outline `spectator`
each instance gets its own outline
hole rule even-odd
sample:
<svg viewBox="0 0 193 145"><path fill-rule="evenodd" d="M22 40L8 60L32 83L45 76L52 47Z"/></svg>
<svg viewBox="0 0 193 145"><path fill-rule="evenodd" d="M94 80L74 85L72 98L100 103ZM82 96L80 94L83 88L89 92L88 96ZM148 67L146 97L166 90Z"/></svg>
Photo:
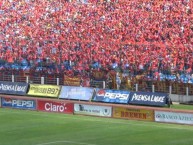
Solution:
<svg viewBox="0 0 193 145"><path fill-rule="evenodd" d="M24 58L30 62L25 64L37 64L37 60L43 61L44 59L49 58L52 64L54 63L58 71L68 72L69 70L77 72L82 75L89 71L91 68L105 70L115 69L117 70L128 69L130 73L134 75L146 73L157 78L159 73L169 72L184 72L191 75L193 72L193 27L192 6L191 1L176 0L168 1L143 1L139 0L127 1L128 0L104 1L93 0L73 1L69 2L64 0L57 1L51 0L10 0L0 2L0 58L10 63L21 62ZM46 67L48 73L52 72L49 67Z"/></svg>

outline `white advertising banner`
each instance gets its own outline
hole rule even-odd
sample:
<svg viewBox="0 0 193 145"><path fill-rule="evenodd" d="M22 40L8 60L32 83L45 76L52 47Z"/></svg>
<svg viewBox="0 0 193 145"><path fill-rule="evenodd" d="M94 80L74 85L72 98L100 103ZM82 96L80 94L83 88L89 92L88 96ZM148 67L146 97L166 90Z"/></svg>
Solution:
<svg viewBox="0 0 193 145"><path fill-rule="evenodd" d="M90 115L95 116L111 117L112 115L112 107L106 106L100 106L92 105L78 104L74 104L74 114Z"/></svg>
<svg viewBox="0 0 193 145"><path fill-rule="evenodd" d="M191 124L192 126L193 122L193 114L188 113L172 112L159 111L155 111L155 121L158 122L164 122L171 123L186 124Z"/></svg>
<svg viewBox="0 0 193 145"><path fill-rule="evenodd" d="M62 86L62 87L59 97L61 99L72 99L79 100L83 100L87 101L91 99L93 95L94 90L93 88L83 87L67 86Z"/></svg>

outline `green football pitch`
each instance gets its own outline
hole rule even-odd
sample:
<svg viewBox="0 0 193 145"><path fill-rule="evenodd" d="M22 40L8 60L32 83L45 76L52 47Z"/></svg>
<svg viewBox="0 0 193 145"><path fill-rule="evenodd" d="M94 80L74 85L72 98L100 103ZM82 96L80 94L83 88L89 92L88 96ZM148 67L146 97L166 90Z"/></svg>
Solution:
<svg viewBox="0 0 193 145"><path fill-rule="evenodd" d="M193 145L193 126L169 124L150 122L117 119L86 116L61 114L41 112L22 110L0 108L0 145Z"/></svg>

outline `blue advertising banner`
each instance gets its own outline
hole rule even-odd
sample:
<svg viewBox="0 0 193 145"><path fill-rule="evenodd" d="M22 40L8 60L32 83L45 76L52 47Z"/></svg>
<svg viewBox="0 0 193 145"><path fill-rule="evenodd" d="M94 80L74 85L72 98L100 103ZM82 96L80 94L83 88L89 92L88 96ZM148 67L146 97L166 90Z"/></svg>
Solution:
<svg viewBox="0 0 193 145"><path fill-rule="evenodd" d="M62 86L62 87L59 97L61 99L72 99L79 100L83 100L87 101L91 99L93 95L94 91L94 89L93 88L83 87L67 86Z"/></svg>
<svg viewBox="0 0 193 145"><path fill-rule="evenodd" d="M130 92L129 91L119 90L112 90L100 89L96 89L96 94L93 98L93 101L102 102L112 103L116 103L127 104L129 99Z"/></svg>
<svg viewBox="0 0 193 145"><path fill-rule="evenodd" d="M132 92L130 96L129 104L142 105L157 106L165 106L166 103L168 98L168 94L164 93L160 93L146 92Z"/></svg>
<svg viewBox="0 0 193 145"><path fill-rule="evenodd" d="M22 95L26 95L26 94L28 87L28 83L14 82L6 82L0 81L0 93L3 94L7 94Z"/></svg>
<svg viewBox="0 0 193 145"><path fill-rule="evenodd" d="M2 107L15 108L19 109L23 109L36 110L36 102L35 100L31 100L30 98L30 100L26 99L17 99L9 97L2 97L1 101Z"/></svg>

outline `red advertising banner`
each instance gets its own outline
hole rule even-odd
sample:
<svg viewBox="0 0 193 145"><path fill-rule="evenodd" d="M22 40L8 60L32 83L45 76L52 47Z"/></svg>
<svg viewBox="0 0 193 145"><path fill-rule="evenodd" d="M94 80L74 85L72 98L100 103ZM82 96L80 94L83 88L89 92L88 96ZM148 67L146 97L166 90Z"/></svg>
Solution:
<svg viewBox="0 0 193 145"><path fill-rule="evenodd" d="M40 111L51 112L71 114L74 112L74 107L73 103L67 103L60 101L62 102L43 100L38 100L37 106L38 104L37 110Z"/></svg>

